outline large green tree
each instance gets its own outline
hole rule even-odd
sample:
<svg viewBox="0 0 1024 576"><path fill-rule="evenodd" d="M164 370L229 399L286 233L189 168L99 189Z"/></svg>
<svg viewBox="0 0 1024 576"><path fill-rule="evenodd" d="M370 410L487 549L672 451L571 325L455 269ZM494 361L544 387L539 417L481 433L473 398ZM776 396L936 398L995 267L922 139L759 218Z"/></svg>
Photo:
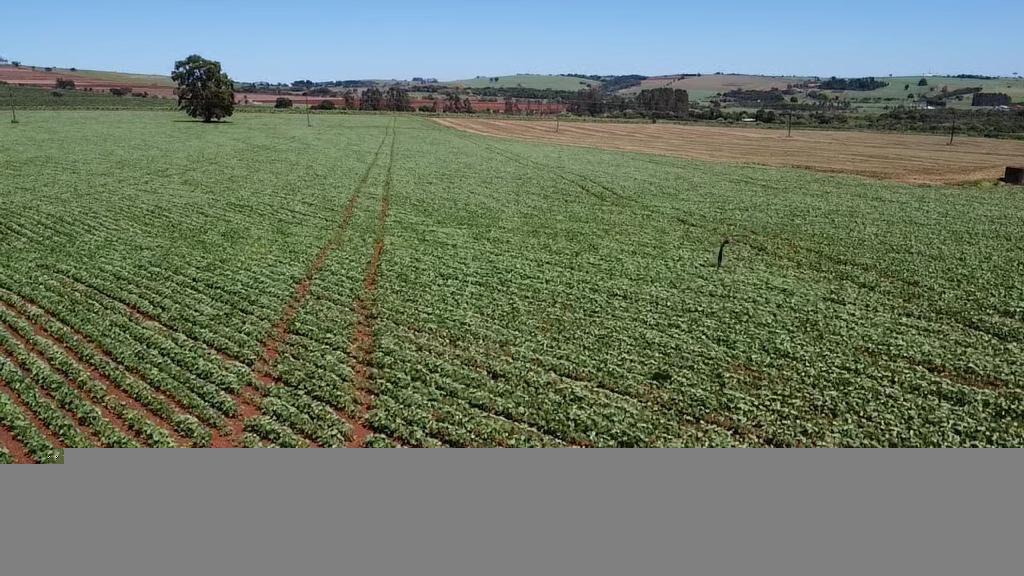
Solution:
<svg viewBox="0 0 1024 576"><path fill-rule="evenodd" d="M185 59L176 62L171 77L178 85L178 108L185 110L192 118L201 118L205 123L231 116L234 108L234 86L227 74L222 71L220 62L205 59L198 55L192 55Z"/></svg>

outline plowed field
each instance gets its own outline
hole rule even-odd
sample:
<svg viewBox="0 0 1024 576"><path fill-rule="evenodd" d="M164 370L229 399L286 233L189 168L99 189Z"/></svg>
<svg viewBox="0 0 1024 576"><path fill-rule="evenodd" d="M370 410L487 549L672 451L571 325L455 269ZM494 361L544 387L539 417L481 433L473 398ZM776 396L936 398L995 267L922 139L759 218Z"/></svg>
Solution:
<svg viewBox="0 0 1024 576"><path fill-rule="evenodd" d="M450 127L476 134L623 151L648 153L701 160L802 168L825 172L852 174L907 183L928 184L954 184L997 179L1003 175L1006 166L1024 164L1024 142L978 138L959 138L949 147L947 137L843 131L796 131L788 138L784 130L656 124L592 123L561 123L556 134L555 122L445 118L436 121Z"/></svg>

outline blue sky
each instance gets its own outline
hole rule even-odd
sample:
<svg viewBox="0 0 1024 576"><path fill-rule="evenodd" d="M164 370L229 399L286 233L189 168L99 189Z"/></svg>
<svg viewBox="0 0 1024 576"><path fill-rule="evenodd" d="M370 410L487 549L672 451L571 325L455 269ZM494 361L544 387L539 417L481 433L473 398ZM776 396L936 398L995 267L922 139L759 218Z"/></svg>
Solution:
<svg viewBox="0 0 1024 576"><path fill-rule="evenodd" d="M969 73L1001 75L1024 71L1021 43L1013 41L1024 19L1024 0L934 0L922 2L864 0L848 3L802 0L709 2L594 0L500 2L453 0L335 2L311 0L289 2L257 0L88 1L48 0L41 2L7 2L0 25L0 55L29 64L167 74L175 61L193 52L222 61L229 74L237 80L290 81L428 76L446 80L517 73L658 74L723 71L765 74L875 76L933 73Z"/></svg>

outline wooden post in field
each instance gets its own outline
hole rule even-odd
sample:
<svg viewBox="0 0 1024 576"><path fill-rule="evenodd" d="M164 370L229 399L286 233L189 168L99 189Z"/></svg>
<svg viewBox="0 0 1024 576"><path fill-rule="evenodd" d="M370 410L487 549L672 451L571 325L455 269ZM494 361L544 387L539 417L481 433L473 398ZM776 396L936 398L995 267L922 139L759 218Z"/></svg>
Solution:
<svg viewBox="0 0 1024 576"><path fill-rule="evenodd" d="M956 128L956 118L955 113L954 111L953 118L951 129L950 139L948 145L952 145L954 143L954 139Z"/></svg>
<svg viewBox="0 0 1024 576"><path fill-rule="evenodd" d="M11 107L12 118L11 123L14 124L18 123L16 117L15 106L15 102L13 90L13 86L9 86L10 103Z"/></svg>
<svg viewBox="0 0 1024 576"><path fill-rule="evenodd" d="M560 117L557 113L556 116L556 128L555 132L558 133L559 131Z"/></svg>
<svg viewBox="0 0 1024 576"><path fill-rule="evenodd" d="M788 118L787 133L787 137L791 137L792 133L792 113L789 113Z"/></svg>
<svg viewBox="0 0 1024 576"><path fill-rule="evenodd" d="M308 90L305 98L307 107L307 115L306 113L307 121L307 127L311 127L310 110L310 105L309 103Z"/></svg>

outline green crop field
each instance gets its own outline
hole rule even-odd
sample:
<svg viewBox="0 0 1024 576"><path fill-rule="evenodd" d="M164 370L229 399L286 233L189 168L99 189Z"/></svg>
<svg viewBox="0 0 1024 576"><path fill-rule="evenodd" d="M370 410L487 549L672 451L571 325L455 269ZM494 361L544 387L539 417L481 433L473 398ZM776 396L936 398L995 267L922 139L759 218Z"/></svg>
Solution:
<svg viewBox="0 0 1024 576"><path fill-rule="evenodd" d="M1009 187L969 188L914 187L795 170L725 165L470 136L412 116L321 115L310 129L300 114L238 114L227 124L204 125L169 112L29 111L16 124L0 123L0 417L1 461L54 459L65 446L1023 446L1024 442L1024 196ZM719 245L727 236L723 267L715 267Z"/></svg>
<svg viewBox="0 0 1024 576"><path fill-rule="evenodd" d="M511 88L518 87L541 90L545 89L565 91L577 91L592 86L600 86L601 82L575 77L550 75L520 74L509 76L499 76L497 82L493 82L490 77L481 77L473 79L461 80L445 83L454 85L458 84L470 88Z"/></svg>
<svg viewBox="0 0 1024 576"><path fill-rule="evenodd" d="M10 110L13 102L15 110L28 109L52 109L56 110L71 109L106 110L169 110L175 108L176 102L173 98L162 98L127 96L115 96L108 92L77 90L57 90L33 87L9 85L0 85L0 108L10 118Z"/></svg>
<svg viewBox="0 0 1024 576"><path fill-rule="evenodd" d="M854 102L860 107L868 109L879 108L885 105L898 105L904 103L909 93L918 98L940 96L944 86L951 92L959 89L980 87L985 93L1003 93L1009 95L1014 102L1024 103L1024 79L1010 78L988 79L978 79L930 76L924 77L928 82L927 86L918 86L921 76L913 77L887 77L878 79L890 83L886 87L871 91L842 91L842 96ZM971 107L971 95L967 94L960 100L951 99L947 102L950 107L965 109ZM878 99L882 101L869 102Z"/></svg>

